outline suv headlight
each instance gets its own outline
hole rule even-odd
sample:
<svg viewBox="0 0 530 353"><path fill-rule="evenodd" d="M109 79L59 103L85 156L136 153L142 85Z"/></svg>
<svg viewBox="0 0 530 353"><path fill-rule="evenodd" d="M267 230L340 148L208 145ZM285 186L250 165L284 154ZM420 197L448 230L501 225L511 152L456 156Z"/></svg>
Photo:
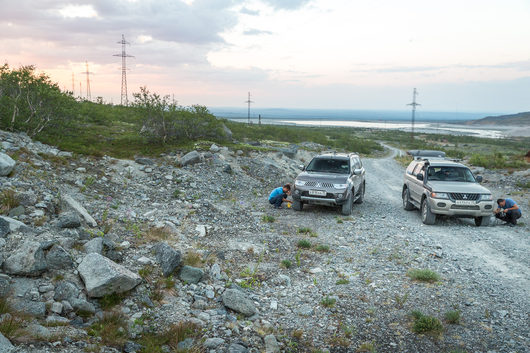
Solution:
<svg viewBox="0 0 530 353"><path fill-rule="evenodd" d="M489 201L493 199L491 194L481 194L480 200L483 201Z"/></svg>
<svg viewBox="0 0 530 353"><path fill-rule="evenodd" d="M295 180L295 186L304 186L306 183L306 181L300 180Z"/></svg>
<svg viewBox="0 0 530 353"><path fill-rule="evenodd" d="M449 198L447 193L437 192L431 192L431 196L432 198L443 199L447 199Z"/></svg>
<svg viewBox="0 0 530 353"><path fill-rule="evenodd" d="M346 189L348 186L348 184L333 184L335 189Z"/></svg>

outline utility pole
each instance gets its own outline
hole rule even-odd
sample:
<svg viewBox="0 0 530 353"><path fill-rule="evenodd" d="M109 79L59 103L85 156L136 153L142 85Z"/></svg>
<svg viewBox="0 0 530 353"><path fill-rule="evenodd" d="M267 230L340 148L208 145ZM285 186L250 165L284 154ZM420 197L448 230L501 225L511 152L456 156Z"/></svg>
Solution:
<svg viewBox="0 0 530 353"><path fill-rule="evenodd" d="M112 56L118 56L122 58L122 65L121 72L122 70L121 90L121 105L128 105L127 83L126 72L127 71L126 64L126 58L129 57L135 57L130 55L126 54L126 45L131 43L125 41L124 35L122 33L122 40L116 43L123 45L122 46L122 50L121 54L115 54Z"/></svg>
<svg viewBox="0 0 530 353"><path fill-rule="evenodd" d="M86 71L84 72L82 72L82 74L86 74L86 81L87 79L86 86L86 99L90 101L91 99L90 81L89 77L91 73L90 71L89 73L88 63L86 60ZM80 96L82 94L81 90L80 92Z"/></svg>
<svg viewBox="0 0 530 353"><path fill-rule="evenodd" d="M411 138L413 142L414 140L414 131L415 115L416 107L422 105L418 103L416 103L416 97L418 94L416 88L414 88L413 91L413 99L412 103L408 104L406 104L412 106L412 111L411 130Z"/></svg>
<svg viewBox="0 0 530 353"><path fill-rule="evenodd" d="M251 96L250 92L248 92L248 100L244 102L248 104L248 123L250 126L250 104L255 102L250 100L250 96Z"/></svg>

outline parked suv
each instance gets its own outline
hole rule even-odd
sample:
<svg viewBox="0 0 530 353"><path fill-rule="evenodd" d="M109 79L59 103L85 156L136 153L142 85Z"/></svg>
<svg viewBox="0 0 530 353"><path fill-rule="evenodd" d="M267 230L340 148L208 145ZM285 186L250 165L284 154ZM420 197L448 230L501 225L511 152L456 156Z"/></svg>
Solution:
<svg viewBox="0 0 530 353"><path fill-rule="evenodd" d="M403 206L404 210L412 210L418 207L421 211L421 217L424 224L434 224L437 215L442 215L474 218L476 226L488 225L492 214L493 206L492 194L489 190L479 184L482 180L481 176L475 177L467 166L462 164L436 156L432 152L426 158L421 151L408 151L413 153L416 159L411 162L406 170L402 192Z"/></svg>
<svg viewBox="0 0 530 353"><path fill-rule="evenodd" d="M364 198L365 186L365 171L360 158L357 154L330 153L316 156L311 160L307 166L301 166L302 171L295 180L294 187L292 193L293 202L292 207L298 211L302 210L304 204L311 204L333 206L341 206L342 215L350 215L353 207L353 203L362 203Z"/></svg>

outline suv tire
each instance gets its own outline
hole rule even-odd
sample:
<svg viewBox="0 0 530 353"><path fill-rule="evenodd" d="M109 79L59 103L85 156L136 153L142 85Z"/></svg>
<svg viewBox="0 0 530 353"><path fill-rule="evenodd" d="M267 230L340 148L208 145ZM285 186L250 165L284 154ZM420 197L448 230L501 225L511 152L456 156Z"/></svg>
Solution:
<svg viewBox="0 0 530 353"><path fill-rule="evenodd" d="M292 208L297 211L301 211L303 208L303 203L297 200L293 199L292 204Z"/></svg>
<svg viewBox="0 0 530 353"><path fill-rule="evenodd" d="M359 195L356 201L354 202L357 204L362 204L364 200L365 189L365 185L364 182L361 186L361 191L360 189Z"/></svg>
<svg viewBox="0 0 530 353"><path fill-rule="evenodd" d="M353 193L350 193L350 194L346 201L342 206L341 213L346 216L350 216L352 211L353 201L352 203L353 197Z"/></svg>
<svg viewBox="0 0 530 353"><path fill-rule="evenodd" d="M490 216L484 216L480 217L476 217L474 218L475 224L477 227L482 225L483 226L488 226L490 223Z"/></svg>
<svg viewBox="0 0 530 353"><path fill-rule="evenodd" d="M414 205L410 202L410 194L408 188L404 188L402 195L403 203L403 208L408 211L409 211L414 209Z"/></svg>
<svg viewBox="0 0 530 353"><path fill-rule="evenodd" d="M422 222L427 225L432 225L435 223L436 219L436 215L432 213L429 206L426 198L425 197L422 201L421 208L421 214Z"/></svg>

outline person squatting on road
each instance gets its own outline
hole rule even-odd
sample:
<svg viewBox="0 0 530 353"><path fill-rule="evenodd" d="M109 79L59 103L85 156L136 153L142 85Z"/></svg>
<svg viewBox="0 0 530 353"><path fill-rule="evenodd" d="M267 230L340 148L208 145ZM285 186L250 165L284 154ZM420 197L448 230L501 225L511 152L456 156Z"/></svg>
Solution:
<svg viewBox="0 0 530 353"><path fill-rule="evenodd" d="M281 206L283 202L291 203L293 201L287 200L288 195L292 194L291 193L291 185L286 183L283 187L279 187L274 189L270 194L269 199L268 199L270 204L271 204L276 208L282 208L282 206Z"/></svg>
<svg viewBox="0 0 530 353"><path fill-rule="evenodd" d="M497 203L499 207L494 211L495 217L503 221L508 225L512 227L517 224L517 219L521 217L522 213L515 201L509 198L504 199L497 199Z"/></svg>

